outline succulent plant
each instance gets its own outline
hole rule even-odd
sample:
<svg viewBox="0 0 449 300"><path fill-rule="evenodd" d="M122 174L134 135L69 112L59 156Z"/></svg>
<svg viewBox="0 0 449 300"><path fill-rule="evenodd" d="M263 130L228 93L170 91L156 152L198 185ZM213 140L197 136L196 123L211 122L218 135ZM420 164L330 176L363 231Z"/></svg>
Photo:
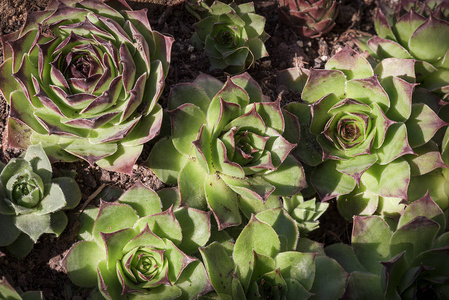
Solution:
<svg viewBox="0 0 449 300"><path fill-rule="evenodd" d="M250 221L242 230L231 249L218 242L214 242L205 247L199 248L212 284L219 299L339 299L344 292L347 274L340 265L333 260L316 252L300 252L295 250L298 244L298 230L293 220L281 209L267 210L251 217Z"/></svg>
<svg viewBox="0 0 449 300"><path fill-rule="evenodd" d="M335 20L338 14L339 3L335 0L279 0L280 5L279 10L280 20L289 27L297 34L302 37L318 37L330 31L335 25Z"/></svg>
<svg viewBox="0 0 449 300"><path fill-rule="evenodd" d="M400 59L385 59L373 70L367 60L348 47L346 47L328 61L324 70L311 69L310 74L286 71L291 76L289 86L302 82L293 76L308 77L301 94L304 103L291 103L285 108L298 117L302 126L301 139L294 153L311 168L310 181L323 201L343 195L339 208L344 206L351 211L363 210L365 203L371 199L375 202L374 212L377 208L380 199L397 202L408 199L407 195L412 167L423 166L420 172L423 174L444 166L438 151L434 153L432 138L440 127L447 125L425 102L425 98L412 99L415 83L414 60ZM436 154L426 156L430 152ZM282 78L289 78L284 74Z"/></svg>
<svg viewBox="0 0 449 300"><path fill-rule="evenodd" d="M11 300L42 300L44 299L42 293L42 292L35 291L31 291L23 293L20 293L13 288L4 276L0 281L0 299Z"/></svg>
<svg viewBox="0 0 449 300"><path fill-rule="evenodd" d="M220 229L240 224L242 220L238 209L243 209L247 216L258 211L264 203L278 207L280 203L277 197L294 195L306 185L301 164L289 153L295 147L298 137L298 125L296 117L281 109L279 101L269 102L262 93L260 87L248 73L227 78L226 84L208 75L202 73L191 83L178 84L171 89L168 104L172 135L159 140L153 148L148 159L148 165L163 182L170 184L178 184L181 204L200 209L210 209L213 213Z"/></svg>
<svg viewBox="0 0 449 300"><path fill-rule="evenodd" d="M53 160L72 161L80 158L110 170L130 173L143 148L143 144L158 134L162 120L162 108L157 102L164 86L164 80L167 75L173 39L152 30L146 15L147 10L133 11L124 0L101 1L97 0L53 0L45 10L31 13L21 30L1 37L5 62L0 66L0 91L9 103L11 109L7 124L7 142L9 147L25 148L29 145L41 142L49 155Z"/></svg>
<svg viewBox="0 0 449 300"><path fill-rule="evenodd" d="M0 183L0 246L7 246L11 253L19 257L23 257L27 255L42 234L47 233L53 233L59 236L65 228L68 222L67 217L63 210L71 209L77 206L81 198L81 193L75 180L69 177L52 178L52 168L49 160L41 145L31 145L20 157L11 159L6 165L1 164Z"/></svg>
<svg viewBox="0 0 449 300"><path fill-rule="evenodd" d="M236 5L235 3L227 4L216 0L207 11L207 15L195 24L195 32L192 37L192 42L198 47L203 47L210 62L211 69L224 69L233 74L242 72L251 66L257 60L268 55L264 43L269 36L264 30L265 26L265 18L255 13L254 3L252 2Z"/></svg>
<svg viewBox="0 0 449 300"><path fill-rule="evenodd" d="M81 217L82 226L79 235L82 240L72 246L63 261L69 277L75 284L86 287L97 286L102 295L108 299L159 299L163 295L165 299L191 299L209 291L210 285L203 264L197 259L188 255L198 251L198 247L203 245L208 241L210 234L210 214L190 208L179 208L174 211L173 205L163 212L160 196L139 182L120 196L116 203L101 201L99 208L89 208Z"/></svg>
<svg viewBox="0 0 449 300"><path fill-rule="evenodd" d="M396 13L378 7L375 17L375 29L378 36L368 37L363 37L358 40L360 47L364 50L368 50L371 55L379 60L390 57L412 59L417 59L416 65L417 81L421 83L421 87L426 88L447 99L449 95L449 41L447 37L449 33L449 6L446 0L427 0L422 2L407 0L401 0Z"/></svg>
<svg viewBox="0 0 449 300"><path fill-rule="evenodd" d="M329 203L324 202L320 202L313 198L308 200L304 200L304 197L299 193L292 196L282 198L283 207L286 211L296 222L300 232L300 236L306 236L310 232L318 228L319 227L319 223L318 219L327 209L329 207Z"/></svg>
<svg viewBox="0 0 449 300"><path fill-rule="evenodd" d="M448 271L449 239L449 232L445 232L446 226L446 217L436 203L427 194L422 198L415 201L406 207L397 223L388 223L379 216L355 216L353 225L352 238L352 246L344 244L334 244L325 248L325 253L336 260L350 273L344 299L447 299L449 295L449 275Z"/></svg>

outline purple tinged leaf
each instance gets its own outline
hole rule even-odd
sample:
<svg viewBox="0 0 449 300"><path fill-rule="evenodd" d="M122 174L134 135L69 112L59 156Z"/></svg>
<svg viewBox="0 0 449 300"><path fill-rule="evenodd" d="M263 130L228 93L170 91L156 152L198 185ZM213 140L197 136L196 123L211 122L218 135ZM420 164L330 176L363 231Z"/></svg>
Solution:
<svg viewBox="0 0 449 300"><path fill-rule="evenodd" d="M394 25L394 29L398 42L405 47L409 46L409 42L410 38L417 28L423 24L426 20L426 18L415 12L412 8L408 13L403 15Z"/></svg>
<svg viewBox="0 0 449 300"><path fill-rule="evenodd" d="M106 39L110 40L114 39L113 35L97 26L90 21L88 17L88 16L87 12L84 20L78 23L72 23L67 25L63 25L59 26L59 30L68 33L73 32L79 35L84 36L99 36Z"/></svg>
<svg viewBox="0 0 449 300"><path fill-rule="evenodd" d="M55 9L51 15L45 18L42 22L42 24L52 24L62 22L68 19L69 18L74 22L81 22L89 12L88 10L82 8L72 7L68 6L63 3L58 1L58 5L53 7Z"/></svg>
<svg viewBox="0 0 449 300"><path fill-rule="evenodd" d="M306 103L311 104L315 103L325 96L329 94L334 94L338 97L343 97L345 94L346 78L345 74L341 71L337 70L325 70L311 69L310 73L301 95L302 98Z"/></svg>
<svg viewBox="0 0 449 300"><path fill-rule="evenodd" d="M33 83L36 93L34 96L38 97L40 101L44 106L53 111L61 116L66 116L58 106L52 99L48 97L47 93L43 90L39 81L34 75L32 75L32 79Z"/></svg>
<svg viewBox="0 0 449 300"><path fill-rule="evenodd" d="M382 38L391 40L396 41L396 38L387 20L387 19L381 9L377 8L374 18L375 22L374 21L375 29L376 33Z"/></svg>
<svg viewBox="0 0 449 300"><path fill-rule="evenodd" d="M260 85L253 79L249 73L245 72L244 73L231 77L232 82L241 87L248 93L250 103L255 102L269 102L269 100L266 96L262 94L262 91Z"/></svg>
<svg viewBox="0 0 449 300"><path fill-rule="evenodd" d="M386 78L391 76L400 78L408 82L413 83L416 81L415 68L416 61L413 59L385 58L375 67L374 72L375 74L379 75L379 80L381 81Z"/></svg>
<svg viewBox="0 0 449 300"><path fill-rule="evenodd" d="M123 43L120 46L119 53L120 57L120 61L119 61L122 66L123 70L122 72L123 84L124 87L126 92L129 92L133 87L135 80L136 75L135 70L135 65L132 57L127 46Z"/></svg>
<svg viewBox="0 0 449 300"><path fill-rule="evenodd" d="M147 77L146 73L143 73L136 81L134 86L133 89L129 92L130 96L124 109L122 115L120 119L120 123L121 123L133 114L142 102L145 85ZM124 78L122 77L116 77L119 78Z"/></svg>
<svg viewBox="0 0 449 300"><path fill-rule="evenodd" d="M398 43L394 41L382 38L378 36L375 36L368 40L367 45L371 50L376 55L381 58L385 58L392 57L403 59L411 59L413 58L406 48L405 48Z"/></svg>
<svg viewBox="0 0 449 300"><path fill-rule="evenodd" d="M102 61L103 71L103 73L98 81L97 81L92 93L97 95L111 89L110 84L112 87L112 82L113 82L118 78L122 79L120 78L123 76L116 77L112 79L115 74L117 70L113 65L111 65L110 57L105 53L104 53Z"/></svg>
<svg viewBox="0 0 449 300"><path fill-rule="evenodd" d="M433 63L445 55L447 50L449 47L449 39L446 38L449 34L449 23L446 21L437 19L430 15L428 19L417 29L414 32L410 38L409 45L410 53L418 59L428 62Z"/></svg>
<svg viewBox="0 0 449 300"><path fill-rule="evenodd" d="M152 112L141 119L136 126L127 136L121 143L126 146L141 145L151 140L159 134L161 127L162 123L163 115L162 107L158 104L156 104Z"/></svg>
<svg viewBox="0 0 449 300"><path fill-rule="evenodd" d="M84 108L90 104L93 100L97 98L94 95L86 93L78 93L71 95L67 94L63 89L59 87L54 85L50 85L50 87L53 91L67 106L72 108L75 109L80 109Z"/></svg>
<svg viewBox="0 0 449 300"><path fill-rule="evenodd" d="M206 172L210 174L213 169L211 165L211 156L212 156L210 147L211 139L210 133L205 124L200 129L198 134L198 138L192 142L195 147L196 157L199 163Z"/></svg>
<svg viewBox="0 0 449 300"><path fill-rule="evenodd" d="M135 45L136 48L138 52L139 52L147 71L151 71L151 66L150 49L148 44L143 35L139 32L137 30L133 24L127 22L129 25Z"/></svg>
<svg viewBox="0 0 449 300"><path fill-rule="evenodd" d="M44 126L34 118L33 114L29 112L28 108L32 107L25 95L22 91L18 90L11 93L9 98L10 100L10 113L9 117L18 120L22 123L26 124L26 126L37 132L41 134L49 134L45 126ZM17 137L10 136L8 135L9 140L17 138Z"/></svg>
<svg viewBox="0 0 449 300"><path fill-rule="evenodd" d="M212 151L213 166L221 173L231 176L239 178L245 178L245 173L241 166L237 163L230 160L228 156L226 147L224 143L220 139L216 139L216 141Z"/></svg>
<svg viewBox="0 0 449 300"><path fill-rule="evenodd" d="M100 127L93 131L90 131L89 141L94 144L101 144L111 142L116 142L124 139L135 127L141 119L141 116L134 119L130 120L125 123L123 123L113 126L115 125L104 126Z"/></svg>
<svg viewBox="0 0 449 300"><path fill-rule="evenodd" d="M111 6L107 4L108 1L102 2L90 0L81 0L77 5L95 12L96 13L107 17L117 21L118 22L124 22L123 16L115 9ZM129 9L129 6L128 6L125 1L121 1L120 0L121 4L126 4L123 8L128 9Z"/></svg>
<svg viewBox="0 0 449 300"><path fill-rule="evenodd" d="M67 121L62 121L62 123L71 126L79 128L91 129L95 129L106 124L114 118L120 113L118 112L112 112L108 113L104 113L95 117L87 118L68 119Z"/></svg>
<svg viewBox="0 0 449 300"><path fill-rule="evenodd" d="M122 76L118 76L112 80L107 90L103 92L100 96L95 99L85 108L79 113L83 114L87 113L89 114L93 114L101 112L115 104L120 93L122 87L121 82L122 84Z"/></svg>
<svg viewBox="0 0 449 300"><path fill-rule="evenodd" d="M19 68L22 61L22 53L30 53L36 45L36 34L38 34L37 30L30 30L20 37L20 38L8 40L3 43L4 47L4 51L6 52L4 56L5 60L8 57L6 53L9 51L6 49L11 49L11 54L13 65L13 72L16 72ZM7 46L6 48L5 50L5 46Z"/></svg>
<svg viewBox="0 0 449 300"><path fill-rule="evenodd" d="M417 155L415 156L407 156L406 159L408 160L411 170L411 175L416 176L423 175L428 173L439 168L448 168L448 167L443 160L437 144L433 141L429 141L429 142L422 146L414 149Z"/></svg>
<svg viewBox="0 0 449 300"><path fill-rule="evenodd" d="M361 55L360 55L348 46L345 46L342 50L330 58L326 64L325 68L328 70L336 69L342 71L346 76L347 80L355 79L359 79L371 77L374 75L373 70L371 66L367 60Z"/></svg>

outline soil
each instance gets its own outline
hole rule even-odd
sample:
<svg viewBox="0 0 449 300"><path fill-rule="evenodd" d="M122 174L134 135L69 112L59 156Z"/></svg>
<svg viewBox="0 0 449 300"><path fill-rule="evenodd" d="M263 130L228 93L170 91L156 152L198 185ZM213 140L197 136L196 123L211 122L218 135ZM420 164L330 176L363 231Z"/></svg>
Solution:
<svg viewBox="0 0 449 300"><path fill-rule="evenodd" d="M26 258L18 260L5 249L0 247L0 278L4 275L13 286L23 291L42 290L46 299L87 299L90 289L80 288L71 283L61 264L61 259L76 239L79 224L77 217L85 206L98 204L98 199L92 199L97 192L106 186L115 186L125 190L139 180L156 191L165 185L147 168L141 165L148 156L151 146L150 142L145 148L131 176L107 171L83 162L69 163L55 163L53 167L56 175L65 170L76 170L76 179L83 194L80 205L68 214L70 221L62 235L57 238L53 235L43 235ZM276 71L298 65L307 67L322 68L329 57L343 48L345 44L355 48L352 38L360 31L373 33L373 17L375 5L373 0L342 0L336 25L331 32L319 38L301 39L279 22L276 0L255 0L256 13L266 17L266 31L271 37L265 43L270 56L259 61L247 72L260 83L264 93L274 100L281 96L284 103L298 99L298 95L278 88L276 84ZM173 46L170 70L166 82L166 86L159 103L165 108L170 87L177 83L193 81L201 72L210 74L225 82L227 75L224 71L209 71L209 63L203 52L194 49L190 44L190 39L196 19L185 10L184 0L137 0L128 2L133 9L147 8L150 22L155 30L173 36L176 40ZM0 34L7 34L20 29L28 13L45 8L51 0L0 0ZM310 234L309 238L327 245L338 242L350 243L351 224L339 216L334 201L330 201L330 207L320 219L321 227ZM5 100L0 97L0 140L4 135L4 130L9 108ZM21 151L4 147L0 151L0 160L6 164L11 158L20 155ZM0 45L0 64L3 60L2 50Z"/></svg>

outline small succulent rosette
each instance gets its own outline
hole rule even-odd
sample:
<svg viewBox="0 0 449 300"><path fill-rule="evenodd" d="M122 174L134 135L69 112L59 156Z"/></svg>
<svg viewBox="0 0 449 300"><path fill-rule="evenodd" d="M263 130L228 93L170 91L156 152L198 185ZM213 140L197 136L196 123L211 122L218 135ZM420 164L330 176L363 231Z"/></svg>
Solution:
<svg viewBox="0 0 449 300"><path fill-rule="evenodd" d="M206 247L199 248L212 284L214 288L214 295L221 299L339 299L344 293L347 274L335 260L325 256L322 247L308 247L315 244L298 238L298 230L293 219L282 209L265 211L253 216L240 233L234 243L223 243L213 242ZM305 249L301 253L297 248Z"/></svg>
<svg viewBox="0 0 449 300"><path fill-rule="evenodd" d="M338 1L334 0L279 0L280 5L279 10L280 20L297 34L302 37L318 37L331 31L335 24L335 20L338 14L338 10L339 6Z"/></svg>
<svg viewBox="0 0 449 300"><path fill-rule="evenodd" d="M270 36L264 31L265 25L265 18L255 13L254 3L252 2L237 5L233 2L229 5L216 0L210 7L205 17L195 24L195 32L192 37L192 42L198 47L203 48L210 62L211 69L223 69L233 74L240 73L252 66L255 60L268 56L264 43Z"/></svg>
<svg viewBox="0 0 449 300"><path fill-rule="evenodd" d="M5 246L14 255L21 258L27 255L42 234L47 233L53 233L59 236L69 222L64 210L76 208L81 199L81 192L75 180L69 177L52 178L52 168L49 160L41 145L31 145L20 157L11 159L6 165L1 165L0 182L0 246Z"/></svg>
<svg viewBox="0 0 449 300"><path fill-rule="evenodd" d="M10 285L10 284L4 276L0 281L0 299L11 300L43 300L44 298L42 292L36 291L30 291L22 293L20 293Z"/></svg>
<svg viewBox="0 0 449 300"><path fill-rule="evenodd" d="M380 6L375 14L375 28L377 36L360 38L358 42L361 48L369 51L370 55L378 59L382 59L392 57L396 58L417 59L416 66L417 79L421 84L420 86L428 89L447 100L449 96L449 38L449 6L447 1L426 0L421 2L408 0L401 0L395 13Z"/></svg>
<svg viewBox="0 0 449 300"><path fill-rule="evenodd" d="M295 220L300 232L300 236L305 237L309 233L314 230L319 228L319 219L329 207L329 203L317 201L316 198L305 200L302 194L300 193L292 196L286 197L282 197L283 207L290 216Z"/></svg>
<svg viewBox="0 0 449 300"><path fill-rule="evenodd" d="M447 219L437 204L426 193L424 197L411 203L403 212L398 222L389 224L379 216L354 216L351 246L346 244L334 244L325 248L325 253L336 260L350 273L344 297L348 299L447 299L449 295L449 232L445 231Z"/></svg>
<svg viewBox="0 0 449 300"><path fill-rule="evenodd" d="M393 207L392 213L397 213L398 202L408 199L408 189L412 175L422 175L446 167L436 146L432 139L437 131L448 123L440 119L431 107L437 104L427 102L428 98L422 97L413 97L415 82L414 60L402 59L384 59L374 70L365 58L347 46L328 61L324 69L312 69L309 74L284 70L282 78L291 80L286 86L293 86L300 81L294 74L307 78L301 94L303 102L290 103L286 109L298 116L302 128L300 141L294 153L302 161L310 166L310 181L323 201L337 197L339 208L343 215L350 219L353 214L359 214L369 206L370 210L363 213L372 214L378 209Z"/></svg>
<svg viewBox="0 0 449 300"><path fill-rule="evenodd" d="M82 224L79 235L82 240L72 246L64 259L64 264L71 282L84 287L97 287L105 299L170 299L192 299L210 290L210 285L203 264L197 259L187 254L192 254L207 242L210 236L210 214L190 208L179 208L174 211L173 206L163 211L161 199L155 192L139 182L121 195L116 203L101 201L99 208L87 208L80 217Z"/></svg>
<svg viewBox="0 0 449 300"><path fill-rule="evenodd" d="M130 173L145 144L159 133L162 120L162 108L157 102L162 91L168 70L173 39L152 30L147 17L147 10L133 11L124 0L73 0L67 1L53 0L45 10L31 13L21 30L1 37L4 61L0 68L0 91L8 102L11 110L7 122L7 143L9 147L25 148L29 145L41 142L49 155L53 160L72 161L80 158L110 170Z"/></svg>
<svg viewBox="0 0 449 300"><path fill-rule="evenodd" d="M295 194L306 186L302 165L290 154L298 139L298 123L296 117L280 108L280 101L267 101L258 84L248 74L244 73L227 79L225 84L211 76L201 73L193 83L185 83L174 86L170 93L168 106L171 125L171 136L162 139L153 147L148 160L148 165L163 182L170 184L178 183L181 205L212 211L220 229L240 224L242 220L239 210L243 209L246 216L264 209L264 204L275 207L281 205L277 197Z"/></svg>

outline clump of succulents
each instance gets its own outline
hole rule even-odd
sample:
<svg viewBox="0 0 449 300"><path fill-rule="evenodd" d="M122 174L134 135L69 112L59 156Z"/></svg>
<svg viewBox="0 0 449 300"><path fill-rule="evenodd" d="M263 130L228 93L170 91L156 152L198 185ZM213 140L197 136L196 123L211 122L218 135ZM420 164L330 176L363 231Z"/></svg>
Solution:
<svg viewBox="0 0 449 300"><path fill-rule="evenodd" d="M210 290L210 285L203 264L191 255L207 242L210 236L210 214L190 208L177 208L175 211L173 205L163 211L160 197L152 190L138 182L119 197L117 202L101 202L100 207L87 209L81 216L82 226L79 235L82 240L71 247L64 260L68 276L77 285L87 287L97 286L101 294L108 299L135 299L141 297L148 299L158 299L162 296L166 299L192 299Z"/></svg>
<svg viewBox="0 0 449 300"><path fill-rule="evenodd" d="M335 25L335 20L338 14L338 1L334 0L279 0L280 5L279 10L280 20L289 27L297 34L302 37L318 37L330 31Z"/></svg>
<svg viewBox="0 0 449 300"><path fill-rule="evenodd" d="M250 221L243 229L233 244L227 245L223 243L213 242L206 247L199 248L212 285L220 299L339 299L344 292L347 274L336 261L327 257L316 252L300 252L296 250L298 243L298 230L293 220L282 210L277 209L273 210L267 210L251 217Z"/></svg>
<svg viewBox="0 0 449 300"><path fill-rule="evenodd" d="M280 108L280 101L270 102L262 93L259 85L248 74L244 73L227 79L225 84L209 75L201 74L191 83L178 84L172 88L168 103L169 115L171 123L171 136L163 138L155 144L149 156L148 165L163 182L170 184L178 184L181 204L204 210L209 208L213 213L220 229L240 224L242 220L239 210L242 209L247 217L261 210L264 203L269 207L280 207L279 196L292 196L306 186L302 165L290 154L298 139L298 125L297 118Z"/></svg>
<svg viewBox="0 0 449 300"><path fill-rule="evenodd" d="M418 168L421 175L444 166L438 151L434 152L432 138L440 127L447 125L425 102L425 98L412 99L415 83L414 60L400 59L384 59L374 70L366 59L348 47L346 47L330 59L323 70L311 69L310 74L297 72L287 72L289 76L282 76L300 83L301 76L307 80L303 86L301 96L304 103L291 103L285 108L299 117L302 126L301 135L295 154L312 169L310 181L323 201L339 196L339 209L350 211L349 215L360 213L372 200L374 212L380 206L388 207L387 202L397 203L408 198L408 189L412 171ZM295 86L292 80L287 86Z"/></svg>
<svg viewBox="0 0 449 300"><path fill-rule="evenodd" d="M325 248L326 254L335 259L350 273L345 294L346 299L447 299L449 295L449 275L447 271L449 266L449 232L445 232L446 226L446 217L441 209L428 195L413 202L403 211L398 223L388 223L379 216L355 216L354 220L351 245L341 244L335 244Z"/></svg>
<svg viewBox="0 0 449 300"><path fill-rule="evenodd" d="M71 209L77 206L81 198L81 193L77 184L73 178L67 177L52 178L52 168L49 160L41 145L31 145L20 157L11 159L6 165L1 164L0 169L0 246L6 246L10 252L18 257L23 257L27 255L42 234L47 233L53 233L59 236L66 227L68 220L64 210Z"/></svg>
<svg viewBox="0 0 449 300"><path fill-rule="evenodd" d="M4 276L0 281L0 299L11 300L43 300L44 298L42 292L35 291L31 291L23 293L20 293L13 288Z"/></svg>
<svg viewBox="0 0 449 300"><path fill-rule="evenodd" d="M49 155L55 160L72 161L80 158L110 170L130 173L145 144L159 133L162 120L162 110L157 101L162 91L168 70L173 39L152 30L146 15L147 10L133 11L124 0L114 1L87 0L83 1L67 1L53 0L45 10L31 13L21 30L1 37L4 61L0 68L0 90L11 108L7 123L7 142L10 147L25 148L29 145L41 142Z"/></svg>
<svg viewBox="0 0 449 300"><path fill-rule="evenodd" d="M449 41L447 37L449 33L449 6L446 1L427 0L422 2L406 0L402 0L395 13L390 10L378 8L375 17L375 29L378 36L359 38L359 43L362 49L368 50L371 56L380 60L388 57L412 59L416 59L417 80L421 83L421 87L426 88L447 99L449 92Z"/></svg>
<svg viewBox="0 0 449 300"><path fill-rule="evenodd" d="M211 69L224 69L231 73L238 73L242 72L251 66L257 60L268 55L264 42L270 36L264 31L265 25L265 18L255 13L254 4L253 2L237 5L233 2L229 5L219 1L215 1L208 9L205 17L195 24L195 32L192 38L192 42L199 47L203 48L209 60Z"/></svg>
<svg viewBox="0 0 449 300"><path fill-rule="evenodd" d="M315 198L304 200L304 197L299 193L289 197L283 197L282 199L283 207L290 216L295 220L300 232L300 236L306 236L310 232L318 228L319 226L319 222L318 220L322 214L326 211L329 206L329 203L317 201L317 199Z"/></svg>

